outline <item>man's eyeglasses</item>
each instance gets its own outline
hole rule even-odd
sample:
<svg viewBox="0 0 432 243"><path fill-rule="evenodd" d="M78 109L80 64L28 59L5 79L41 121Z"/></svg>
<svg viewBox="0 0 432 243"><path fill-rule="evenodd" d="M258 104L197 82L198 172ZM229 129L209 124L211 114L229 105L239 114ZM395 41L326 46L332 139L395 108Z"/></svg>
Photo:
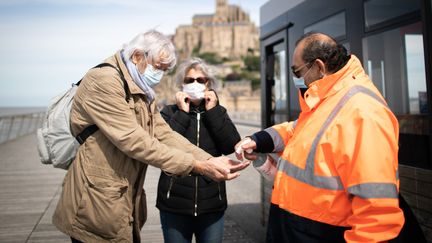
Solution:
<svg viewBox="0 0 432 243"><path fill-rule="evenodd" d="M301 76L300 72L303 68L308 66L310 63L308 62L296 69L295 68L294 66L291 66L291 70L293 74L296 78L300 78Z"/></svg>
<svg viewBox="0 0 432 243"><path fill-rule="evenodd" d="M150 58L149 60L148 54L147 52L145 53L143 53L143 55L145 58L146 62L155 68L155 69L160 70L164 72L165 72L169 69L168 65L160 63L155 63L149 62Z"/></svg>
<svg viewBox="0 0 432 243"><path fill-rule="evenodd" d="M207 77L199 77L195 78L191 77L185 77L184 82L185 84L189 84L194 82L196 81L201 84L203 84L207 83L208 79Z"/></svg>

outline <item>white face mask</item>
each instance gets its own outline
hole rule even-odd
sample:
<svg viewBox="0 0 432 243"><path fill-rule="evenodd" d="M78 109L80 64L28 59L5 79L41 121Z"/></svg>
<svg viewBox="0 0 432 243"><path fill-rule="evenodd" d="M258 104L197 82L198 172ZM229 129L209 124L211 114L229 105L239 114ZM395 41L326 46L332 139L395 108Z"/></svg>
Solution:
<svg viewBox="0 0 432 243"><path fill-rule="evenodd" d="M141 79L147 83L152 88L158 84L159 84L160 80L161 80L164 73L164 71L157 69L153 66L151 64L147 64L147 66L143 74L140 73Z"/></svg>
<svg viewBox="0 0 432 243"><path fill-rule="evenodd" d="M206 86L197 82L192 82L194 83L187 84L183 84L183 92L189 95L190 99L193 101L201 100L204 99L204 92L206 88Z"/></svg>

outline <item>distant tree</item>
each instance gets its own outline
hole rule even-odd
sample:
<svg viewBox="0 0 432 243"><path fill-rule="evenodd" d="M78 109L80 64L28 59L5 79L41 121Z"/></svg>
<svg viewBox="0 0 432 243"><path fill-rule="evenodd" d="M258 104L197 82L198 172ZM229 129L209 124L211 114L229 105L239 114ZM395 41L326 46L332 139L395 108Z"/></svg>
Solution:
<svg viewBox="0 0 432 243"><path fill-rule="evenodd" d="M206 52L198 55L198 57L199 57L206 61L207 63L215 65L216 64L221 64L222 62L221 58L215 53L210 52Z"/></svg>
<svg viewBox="0 0 432 243"><path fill-rule="evenodd" d="M241 74L234 72L229 74L225 77L225 81L234 81L241 80L242 78Z"/></svg>
<svg viewBox="0 0 432 243"><path fill-rule="evenodd" d="M247 56L243 58L243 61L245 65L245 69L248 71L260 71L260 57L258 56L247 55Z"/></svg>
<svg viewBox="0 0 432 243"><path fill-rule="evenodd" d="M231 59L227 57L223 57L222 59L222 63L231 61Z"/></svg>
<svg viewBox="0 0 432 243"><path fill-rule="evenodd" d="M254 56L254 52L255 52L253 48L248 48L247 51L248 55L250 55Z"/></svg>
<svg viewBox="0 0 432 243"><path fill-rule="evenodd" d="M260 78L253 78L252 80L251 78L252 84L252 89L255 90L259 88L260 88L261 81Z"/></svg>
<svg viewBox="0 0 432 243"><path fill-rule="evenodd" d="M192 56L198 56L199 53L201 48L201 42L199 42L198 45L193 48L192 52Z"/></svg>

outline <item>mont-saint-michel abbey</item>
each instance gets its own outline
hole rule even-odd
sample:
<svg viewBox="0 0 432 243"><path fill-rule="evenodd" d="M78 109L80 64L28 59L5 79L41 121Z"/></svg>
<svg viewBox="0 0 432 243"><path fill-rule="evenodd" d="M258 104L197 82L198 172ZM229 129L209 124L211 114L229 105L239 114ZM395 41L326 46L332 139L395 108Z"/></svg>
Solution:
<svg viewBox="0 0 432 243"><path fill-rule="evenodd" d="M200 57L210 64L215 75L220 82L220 88L217 90L220 101L226 107L230 114L240 119L253 119L258 123L260 107L260 95L259 84L260 80L259 67L259 33L258 28L250 19L249 14L242 9L241 6L231 5L225 0L215 0L215 12L212 14L204 14L198 13L193 16L191 25L181 25L177 27L175 33L172 37L180 62L185 59L191 57ZM156 88L161 105L174 102L175 93L179 90L168 76L167 81L157 87ZM251 59L254 63L253 68L247 66Z"/></svg>
<svg viewBox="0 0 432 243"><path fill-rule="evenodd" d="M259 36L258 29L250 19L249 14L242 10L240 6L233 5L229 5L226 0L216 0L216 9L214 14L194 14L191 25L182 25L177 28L174 36L173 41L178 51L180 58L185 58L189 57L194 53L218 53L219 56L225 58L238 58L247 55L248 50L259 51Z"/></svg>

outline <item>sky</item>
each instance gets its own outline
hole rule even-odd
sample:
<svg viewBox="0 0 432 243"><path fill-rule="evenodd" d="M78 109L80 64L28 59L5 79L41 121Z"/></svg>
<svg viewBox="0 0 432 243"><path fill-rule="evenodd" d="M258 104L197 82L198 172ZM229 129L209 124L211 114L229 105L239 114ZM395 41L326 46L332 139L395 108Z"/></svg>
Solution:
<svg viewBox="0 0 432 243"><path fill-rule="evenodd" d="M71 84L80 80L87 70L113 54L140 32L155 29L165 34L174 34L177 26L191 24L193 14L212 14L215 10L215 0L0 0L0 107L21 106L47 106L51 98L69 88ZM240 5L250 16L253 22L259 27L259 8L268 0L228 0L229 4Z"/></svg>

